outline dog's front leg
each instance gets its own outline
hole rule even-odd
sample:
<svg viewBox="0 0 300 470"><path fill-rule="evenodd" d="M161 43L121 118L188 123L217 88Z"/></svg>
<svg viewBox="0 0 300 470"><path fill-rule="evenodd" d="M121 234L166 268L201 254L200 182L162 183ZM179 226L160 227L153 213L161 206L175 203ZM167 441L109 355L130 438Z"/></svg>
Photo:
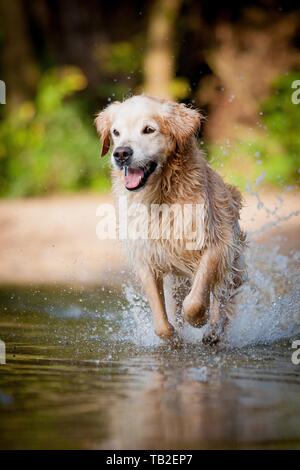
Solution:
<svg viewBox="0 0 300 470"><path fill-rule="evenodd" d="M212 304L210 310L210 316L208 325L206 330L203 336L203 344L214 345L219 342L222 335L228 322L227 312L225 308L224 299L220 298L219 299L217 295L213 296Z"/></svg>
<svg viewBox="0 0 300 470"><path fill-rule="evenodd" d="M201 327L207 322L209 315L210 292L215 279L215 275L217 267L217 255L216 250L212 248L208 248L203 254L198 268L194 276L191 290L183 302L183 313L185 320L189 322L192 326Z"/></svg>
<svg viewBox="0 0 300 470"><path fill-rule="evenodd" d="M160 337L165 338L170 338L174 335L174 330L173 326L169 323L165 308L162 278L157 278L154 274L149 267L145 266L140 269L138 273L142 283L144 291L149 302L151 310L152 310L155 333Z"/></svg>

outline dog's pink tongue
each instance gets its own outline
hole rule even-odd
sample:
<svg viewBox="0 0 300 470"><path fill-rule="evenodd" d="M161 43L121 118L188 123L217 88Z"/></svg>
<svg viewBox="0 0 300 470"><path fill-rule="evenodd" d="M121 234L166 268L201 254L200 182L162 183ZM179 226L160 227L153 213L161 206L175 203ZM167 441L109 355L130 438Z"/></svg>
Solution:
<svg viewBox="0 0 300 470"><path fill-rule="evenodd" d="M130 189L134 189L135 188L139 185L144 175L144 173L142 169L136 169L128 168L128 173L129 174L125 175L125 182L126 188Z"/></svg>

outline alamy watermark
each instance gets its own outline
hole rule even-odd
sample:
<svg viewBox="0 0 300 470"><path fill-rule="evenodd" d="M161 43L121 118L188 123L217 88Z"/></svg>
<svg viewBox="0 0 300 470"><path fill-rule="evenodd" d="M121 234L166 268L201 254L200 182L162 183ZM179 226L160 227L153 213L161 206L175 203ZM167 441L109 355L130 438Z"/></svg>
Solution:
<svg viewBox="0 0 300 470"><path fill-rule="evenodd" d="M6 85L4 81L0 80L0 104L6 104Z"/></svg>
<svg viewBox="0 0 300 470"><path fill-rule="evenodd" d="M0 364L6 364L6 349L4 341L0 340Z"/></svg>
<svg viewBox="0 0 300 470"><path fill-rule="evenodd" d="M99 239L142 240L182 240L187 250L194 250L201 249L204 243L204 217L205 215L204 204L152 204L147 205L140 203L136 203L128 204L127 196L120 196L118 200L117 208L112 204L102 204L98 206L96 214L100 219L96 228L96 234Z"/></svg>
<svg viewBox="0 0 300 470"><path fill-rule="evenodd" d="M296 105L300 104L300 80L296 80L292 82L291 87L293 89L295 89L296 90L292 93L291 98L292 103Z"/></svg>
<svg viewBox="0 0 300 470"><path fill-rule="evenodd" d="M292 358L291 359L293 364L295 365L299 365L300 363L300 340L294 340L292 343L292 349L296 349L295 350L292 354Z"/></svg>

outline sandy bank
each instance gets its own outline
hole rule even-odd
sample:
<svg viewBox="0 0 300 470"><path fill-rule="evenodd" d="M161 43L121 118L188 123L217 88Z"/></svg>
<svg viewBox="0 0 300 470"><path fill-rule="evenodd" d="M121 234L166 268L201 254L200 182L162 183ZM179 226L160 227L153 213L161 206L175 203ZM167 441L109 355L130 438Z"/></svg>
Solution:
<svg viewBox="0 0 300 470"><path fill-rule="evenodd" d="M96 234L97 217L96 212L97 206L102 203L112 202L111 196L78 195L20 200L0 200L0 284L97 284L118 282L123 270L126 270L126 264L119 241L111 240L98 240ZM288 193L281 195L281 202L276 194L268 193L261 195L262 207L255 196L245 195L245 206L242 213L242 225L247 231L254 232L258 231L266 224L270 224L269 229L262 234L254 236L261 243L270 243L280 237L281 250L285 253L300 247L300 215L289 217L290 213L300 210L299 193ZM274 228L271 224L279 218L283 219Z"/></svg>

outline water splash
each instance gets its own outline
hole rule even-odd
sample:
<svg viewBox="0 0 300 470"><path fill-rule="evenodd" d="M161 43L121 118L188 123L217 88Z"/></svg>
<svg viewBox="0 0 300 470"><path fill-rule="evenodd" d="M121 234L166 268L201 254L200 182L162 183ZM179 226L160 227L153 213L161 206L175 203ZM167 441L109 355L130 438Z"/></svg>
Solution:
<svg viewBox="0 0 300 470"><path fill-rule="evenodd" d="M300 312L299 273L298 264L300 257L300 253L296 253L292 256L286 256L279 253L277 247L268 247L260 245L252 241L246 253L249 280L244 286L237 299L236 314L229 326L226 335L225 344L230 347L242 347L250 344L267 343L274 342L284 338L288 338L300 333ZM127 285L124 289L124 294L129 306L123 317L122 328L123 339L131 341L138 346L148 347L160 345L161 341L154 335L150 311L146 300L143 296L135 287ZM206 328L196 329L186 324L180 330L180 336L186 344L200 343Z"/></svg>
<svg viewBox="0 0 300 470"><path fill-rule="evenodd" d="M289 256L280 254L278 246L264 245L258 244L255 240L258 236L268 233L269 230L290 219L300 215L300 210L293 211L288 214L281 215L281 211L284 205L284 194L295 188L284 188L282 194L278 194L274 205L270 209L265 203L259 194L258 187L264 178L264 173L257 180L254 188L249 186L247 190L257 200L256 210L264 213L265 223L257 229L248 234L250 240L246 255L248 275L249 280L243 287L237 299L236 313L227 330L224 343L230 347L242 347L250 344L269 343L300 334L300 294L299 290L300 272L300 252L291 252ZM132 285L124 287L124 294L129 306L123 319L123 327L127 332L127 338L132 340L136 345L145 346L153 346L161 343L153 331L150 310L144 297ZM180 331L180 336L186 344L200 343L206 328L197 329L185 324Z"/></svg>
<svg viewBox="0 0 300 470"><path fill-rule="evenodd" d="M236 315L229 327L227 337L229 344L236 346L241 346L253 343L273 342L283 338L287 338L300 333L300 296L298 287L299 283L299 271L296 260L297 254L292 257L284 256L278 253L278 247L263 247L252 242L247 253L249 280L243 288L237 302Z"/></svg>

